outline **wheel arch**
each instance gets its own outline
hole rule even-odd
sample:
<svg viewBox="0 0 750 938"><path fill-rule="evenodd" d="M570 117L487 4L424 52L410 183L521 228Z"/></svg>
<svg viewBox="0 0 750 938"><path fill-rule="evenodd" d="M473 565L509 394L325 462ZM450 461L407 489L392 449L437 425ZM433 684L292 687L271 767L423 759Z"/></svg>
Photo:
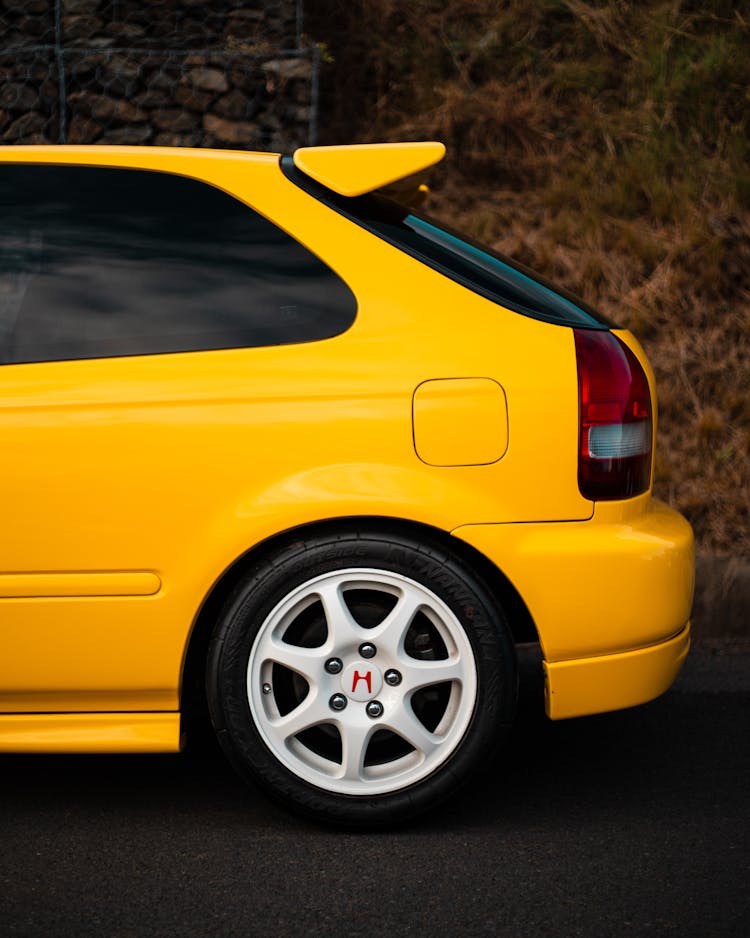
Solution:
<svg viewBox="0 0 750 938"><path fill-rule="evenodd" d="M514 644L536 643L540 640L534 621L523 599L505 574L476 548L443 530L420 522L380 516L362 515L306 523L274 535L258 543L239 556L216 581L201 606L191 631L183 661L180 702L184 729L204 735L210 728L205 689L205 663L214 625L225 602L253 565L301 536L342 534L360 529L372 533L385 535L399 533L412 536L424 542L438 544L459 558L481 578L506 616Z"/></svg>

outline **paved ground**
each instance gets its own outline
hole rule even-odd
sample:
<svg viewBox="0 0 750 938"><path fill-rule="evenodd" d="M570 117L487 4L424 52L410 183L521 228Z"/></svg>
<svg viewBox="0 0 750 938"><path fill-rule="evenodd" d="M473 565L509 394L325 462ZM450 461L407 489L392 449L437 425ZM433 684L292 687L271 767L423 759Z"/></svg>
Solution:
<svg viewBox="0 0 750 938"><path fill-rule="evenodd" d="M246 793L222 762L188 755L156 757L0 757L0 935L100 936L267 935L373 936L415 934L537 936L747 936L750 932L748 821L750 814L750 645L715 642L694 653L676 687L658 702L626 712L551 725L527 710L512 745L487 773L440 813L401 832L373 835L342 834L318 829L276 810L254 792Z"/></svg>

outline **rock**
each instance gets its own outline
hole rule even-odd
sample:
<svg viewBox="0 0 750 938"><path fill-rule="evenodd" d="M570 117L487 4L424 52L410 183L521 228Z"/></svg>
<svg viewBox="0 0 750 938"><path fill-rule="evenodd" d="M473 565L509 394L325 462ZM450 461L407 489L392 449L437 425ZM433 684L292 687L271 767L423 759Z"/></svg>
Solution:
<svg viewBox="0 0 750 938"><path fill-rule="evenodd" d="M108 79L101 77L100 82L104 89L106 95L114 95L131 100L140 84L136 79L120 79L113 77Z"/></svg>
<svg viewBox="0 0 750 938"><path fill-rule="evenodd" d="M48 79L40 84L38 94L38 101L37 108L44 113L49 113L57 108L59 104L59 88L56 82Z"/></svg>
<svg viewBox="0 0 750 938"><path fill-rule="evenodd" d="M48 79L53 75L56 82L58 75L57 66L50 60L40 62L38 60L32 64L24 63L23 67L26 83L30 83L34 85L39 82Z"/></svg>
<svg viewBox="0 0 750 938"><path fill-rule="evenodd" d="M63 0L63 12L68 15L95 14L100 4L100 0ZM48 3L42 2L40 6L46 7ZM27 7L32 5L27 2ZM39 6L38 2L36 5Z"/></svg>
<svg viewBox="0 0 750 938"><path fill-rule="evenodd" d="M203 114L208 108L215 96L207 92L200 91L186 85L179 85L174 93L174 101L186 108Z"/></svg>
<svg viewBox="0 0 750 938"><path fill-rule="evenodd" d="M13 36L11 40L7 45L25 45L31 40L41 43L47 42L50 43L54 42L54 26L50 18L36 18L31 16L27 16L18 21L14 25L20 35Z"/></svg>
<svg viewBox="0 0 750 938"><path fill-rule="evenodd" d="M160 133L153 139L153 145L157 146L174 147L200 147L203 142L203 134L199 132L189 134Z"/></svg>
<svg viewBox="0 0 750 938"><path fill-rule="evenodd" d="M100 142L104 143L126 145L142 145L147 144L150 140L153 132L150 124L135 124L117 128L109 129L104 132L100 138Z"/></svg>
<svg viewBox="0 0 750 938"><path fill-rule="evenodd" d="M177 133L194 130L197 124L197 119L195 115L187 111L180 108L160 108L151 112L151 121L159 130Z"/></svg>
<svg viewBox="0 0 750 938"><path fill-rule="evenodd" d="M210 134L223 143L227 143L247 149L258 145L260 134L257 126L253 123L237 121L230 121L213 114L206 114L203 119L203 126L206 132Z"/></svg>
<svg viewBox="0 0 750 938"><path fill-rule="evenodd" d="M233 17L255 22L256 23L262 23L265 14L261 11L256 10L234 9L228 14Z"/></svg>
<svg viewBox="0 0 750 938"><path fill-rule="evenodd" d="M79 115L75 115L68 124L66 136L66 142L70 144L89 144L97 141L102 130L102 125L86 117Z"/></svg>
<svg viewBox="0 0 750 938"><path fill-rule="evenodd" d="M121 79L134 79L140 76L142 68L142 62L135 58L130 56L120 55L113 55L111 56L98 56L98 58L103 59L106 64L103 69L103 74L107 76L112 76Z"/></svg>
<svg viewBox="0 0 750 938"><path fill-rule="evenodd" d="M189 82L195 87L207 91L223 93L229 90L229 85L225 73L217 69L209 68L194 68L189 72L188 77Z"/></svg>
<svg viewBox="0 0 750 938"><path fill-rule="evenodd" d="M282 127L282 123L278 116L271 113L267 113L263 116L262 125L264 132L269 131L281 131Z"/></svg>
<svg viewBox="0 0 750 938"><path fill-rule="evenodd" d="M10 82L0 85L0 106L11 111L23 112L27 112L33 109L36 105L38 97L37 91L32 87L28 85L15 82Z"/></svg>
<svg viewBox="0 0 750 938"><path fill-rule="evenodd" d="M302 78L309 79L312 74L312 64L310 60L306 58L296 56L288 58L271 60L263 63L262 68L268 74L278 77L281 81L286 81L293 78Z"/></svg>
<svg viewBox="0 0 750 938"><path fill-rule="evenodd" d="M37 112L31 111L16 119L5 131L3 135L6 141L19 143L24 142L29 143L36 142L28 138L33 135L37 135L47 127L48 119Z"/></svg>
<svg viewBox="0 0 750 938"><path fill-rule="evenodd" d="M134 95L131 100L134 105L142 109L159 108L169 101L169 95L162 89L157 88L151 89L150 88Z"/></svg>
<svg viewBox="0 0 750 938"><path fill-rule="evenodd" d="M71 56L66 59L66 70L68 75L80 78L89 73L96 71L107 62L110 57L105 54L97 53L99 54L87 54Z"/></svg>
<svg viewBox="0 0 750 938"><path fill-rule="evenodd" d="M25 13L30 14L38 14L49 13L49 0L24 0L22 7ZM9 4L5 4L6 7L11 5Z"/></svg>
<svg viewBox="0 0 750 938"><path fill-rule="evenodd" d="M234 89L224 96L218 99L213 106L211 110L222 117L234 120L247 120L255 116L258 110L258 106L256 102L238 89Z"/></svg>
<svg viewBox="0 0 750 938"><path fill-rule="evenodd" d="M97 71L96 77L108 96L115 96L129 99L134 95L140 84L141 66L132 59L122 56L114 56L109 59L106 66Z"/></svg>
<svg viewBox="0 0 750 938"><path fill-rule="evenodd" d="M63 35L66 43L73 41L80 40L89 39L102 29L103 23L101 19L95 16L86 15L64 16L62 20Z"/></svg>
<svg viewBox="0 0 750 938"><path fill-rule="evenodd" d="M311 100L311 88L309 83L301 81L294 81L291 86L292 92L291 97L296 103L309 105Z"/></svg>
<svg viewBox="0 0 750 938"><path fill-rule="evenodd" d="M3 42L3 46L12 50L16 50L25 45L32 44L36 44L36 40L34 39L30 42L28 37L23 34L6 28L6 29L2 36ZM5 55L14 55L14 52L10 53L5 53Z"/></svg>
<svg viewBox="0 0 750 938"><path fill-rule="evenodd" d="M106 36L97 36L87 40L86 44L93 48L108 48L114 44L114 39Z"/></svg>
<svg viewBox="0 0 750 938"><path fill-rule="evenodd" d="M257 67L253 67L241 68L235 65L230 71L229 75L232 86L243 91L246 94L251 94L255 96L261 93L265 87L267 77L263 70Z"/></svg>
<svg viewBox="0 0 750 938"><path fill-rule="evenodd" d="M311 107L303 106L292 107L286 108L285 117L290 124L307 124L310 122L312 115L312 111Z"/></svg>
<svg viewBox="0 0 750 938"><path fill-rule="evenodd" d="M198 19L194 18L184 18L179 22L179 34L172 34L171 39L173 44L191 47L213 45L220 34L220 26L216 21L206 17ZM207 36L210 37L210 41L206 42Z"/></svg>
<svg viewBox="0 0 750 938"><path fill-rule="evenodd" d="M75 111L79 111L105 123L109 121L128 122L140 122L148 119L148 115L145 111L122 99L108 97L103 94L96 94L86 91L71 94L68 99Z"/></svg>
<svg viewBox="0 0 750 938"><path fill-rule="evenodd" d="M164 67L159 67L149 74L144 75L144 84L150 92L155 89L168 90L170 94L181 79L179 70L172 71ZM163 94L158 104L164 104L168 102L168 98L165 98Z"/></svg>
<svg viewBox="0 0 750 938"><path fill-rule="evenodd" d="M146 28L135 24L119 22L108 24L107 29L107 33L115 37L119 40L118 45L122 45L124 40L126 42L140 39L146 35Z"/></svg>

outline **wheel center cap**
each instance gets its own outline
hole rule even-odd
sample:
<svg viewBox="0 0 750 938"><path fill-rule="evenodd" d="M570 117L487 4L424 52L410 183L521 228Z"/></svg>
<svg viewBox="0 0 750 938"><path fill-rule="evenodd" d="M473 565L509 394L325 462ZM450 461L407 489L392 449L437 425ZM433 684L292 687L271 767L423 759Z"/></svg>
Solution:
<svg viewBox="0 0 750 938"><path fill-rule="evenodd" d="M341 690L349 699L360 702L365 702L375 698L382 688L382 675L380 669L370 661L358 660L350 664L343 672L341 678Z"/></svg>

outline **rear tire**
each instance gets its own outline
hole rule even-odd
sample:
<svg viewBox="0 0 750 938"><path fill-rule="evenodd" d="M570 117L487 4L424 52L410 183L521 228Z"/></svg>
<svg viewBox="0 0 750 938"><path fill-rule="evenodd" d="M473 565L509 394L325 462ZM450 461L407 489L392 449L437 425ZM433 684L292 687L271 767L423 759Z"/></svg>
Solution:
<svg viewBox="0 0 750 938"><path fill-rule="evenodd" d="M212 722L220 743L237 770L286 805L316 819L345 826L384 826L418 815L445 800L500 743L513 718L516 699L515 656L507 624L486 586L464 563L439 544L398 534L352 532L297 540L264 561L246 577L224 607L208 652L207 693Z"/></svg>

